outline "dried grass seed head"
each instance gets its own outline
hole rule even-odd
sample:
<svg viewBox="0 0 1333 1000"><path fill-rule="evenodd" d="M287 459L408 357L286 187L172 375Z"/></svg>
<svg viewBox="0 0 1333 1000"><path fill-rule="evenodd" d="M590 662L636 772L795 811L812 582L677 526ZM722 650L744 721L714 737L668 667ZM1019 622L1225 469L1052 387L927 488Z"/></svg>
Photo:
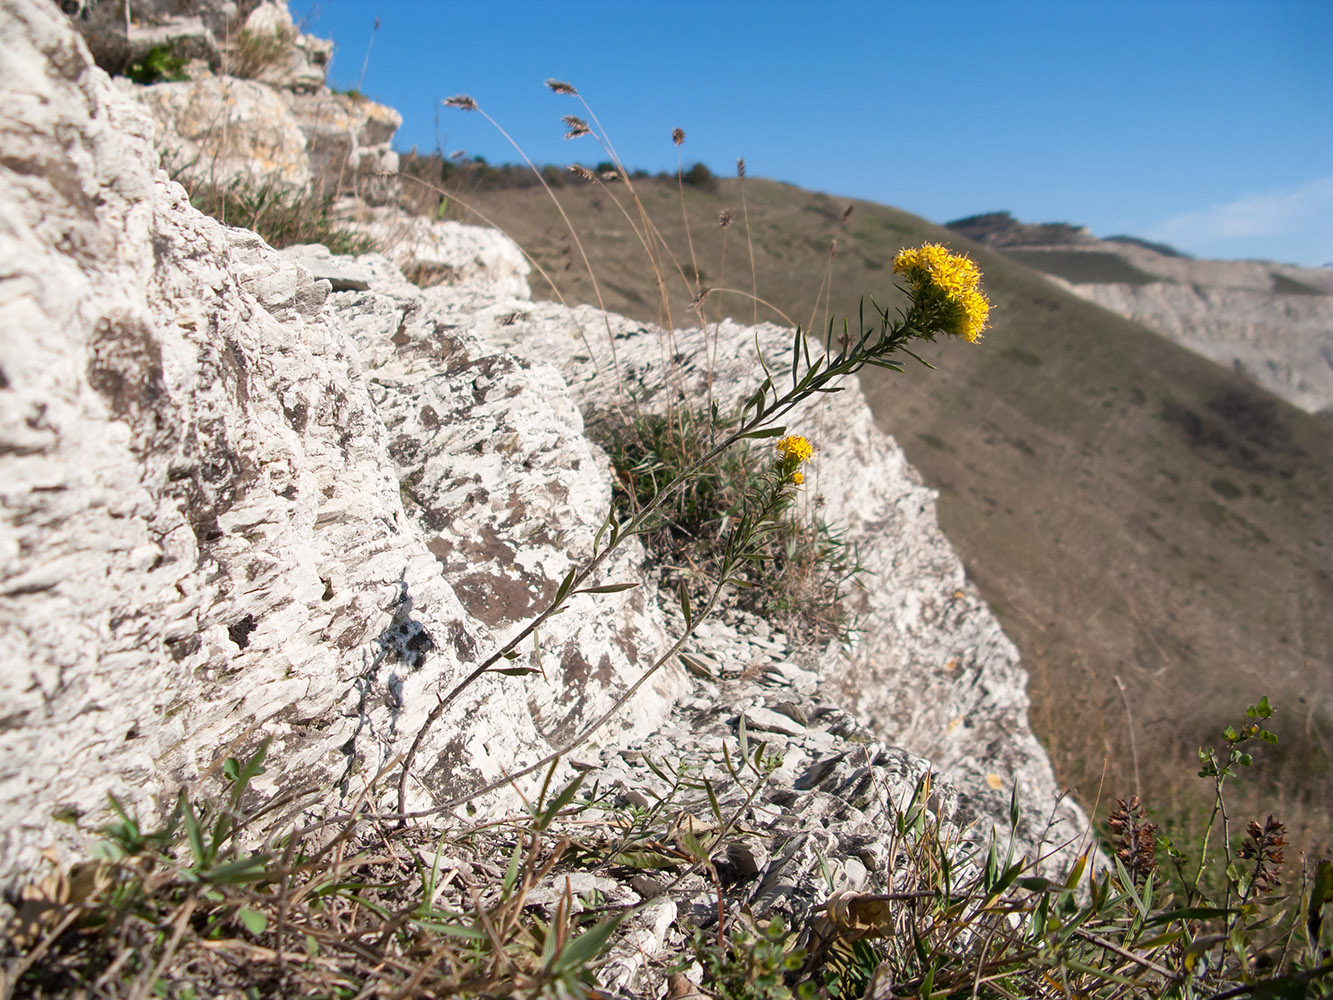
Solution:
<svg viewBox="0 0 1333 1000"><path fill-rule="evenodd" d="M578 96L578 91L569 83L552 79L548 79L544 81L545 86L553 92L559 94L573 96Z"/></svg>
<svg viewBox="0 0 1333 1000"><path fill-rule="evenodd" d="M672 140L674 145L678 146L682 144L685 139L685 133L683 129L677 127L672 129Z"/></svg>
<svg viewBox="0 0 1333 1000"><path fill-rule="evenodd" d="M466 111L474 111L478 109L478 105L473 98L467 95L456 95L446 99L442 102L444 106Z"/></svg>
<svg viewBox="0 0 1333 1000"><path fill-rule="evenodd" d="M744 158L737 157L737 171L738 177L744 178L746 175L746 162Z"/></svg>
<svg viewBox="0 0 1333 1000"><path fill-rule="evenodd" d="M720 228L725 229L731 225L734 219L733 213L729 210L724 209L719 212L718 217L718 224Z"/></svg>
<svg viewBox="0 0 1333 1000"><path fill-rule="evenodd" d="M590 129L586 121L574 115L566 115L562 117L562 121L568 129L564 136L565 139L571 139L590 134Z"/></svg>
<svg viewBox="0 0 1333 1000"><path fill-rule="evenodd" d="M586 181L593 181L597 180L597 176L593 171L586 168L578 163L569 165L568 170Z"/></svg>

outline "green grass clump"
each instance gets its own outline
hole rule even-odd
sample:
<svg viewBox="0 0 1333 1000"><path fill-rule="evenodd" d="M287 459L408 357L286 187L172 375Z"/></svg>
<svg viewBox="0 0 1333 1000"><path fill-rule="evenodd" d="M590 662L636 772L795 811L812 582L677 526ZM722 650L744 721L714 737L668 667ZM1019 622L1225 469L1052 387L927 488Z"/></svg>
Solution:
<svg viewBox="0 0 1333 1000"><path fill-rule="evenodd" d="M335 254L362 254L378 249L376 241L364 234L349 228L332 215L330 199L271 183L256 186L239 182L226 186L196 184L190 191L191 202L197 209L225 223L254 230L275 248L301 244L322 244Z"/></svg>
<svg viewBox="0 0 1333 1000"><path fill-rule="evenodd" d="M795 643L852 643L858 627L850 589L864 575L855 546L846 542L813 510L787 509L765 537L759 557L740 568L736 603L786 632ZM766 468L769 448L750 444L731 449L700 470L675 492L643 539L655 563L664 570L668 583L686 582L697 600L718 578L721 544L748 495L754 491ZM626 420L609 418L589 425L592 436L608 453L617 476L616 495L627 511L641 510L667 485L708 451L719 428L710 429L708 415L681 409L669 414L639 413Z"/></svg>

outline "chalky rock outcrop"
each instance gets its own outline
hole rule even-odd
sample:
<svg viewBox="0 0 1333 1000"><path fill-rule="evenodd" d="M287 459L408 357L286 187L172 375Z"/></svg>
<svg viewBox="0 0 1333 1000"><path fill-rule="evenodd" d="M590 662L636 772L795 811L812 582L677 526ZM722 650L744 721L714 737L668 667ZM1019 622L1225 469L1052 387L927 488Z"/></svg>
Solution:
<svg viewBox="0 0 1333 1000"><path fill-rule="evenodd" d="M157 125L156 142L168 171L181 182L278 194L310 191L321 198L352 194L370 204L383 204L398 197L398 157L389 144L402 119L395 110L355 94L331 92L325 84L333 43L300 33L284 2L153 0L135 4L128 25L121 4L91 0L71 0L68 11L102 68L121 73L156 48L170 60L183 61L177 77L136 87L121 79L143 99Z"/></svg>
<svg viewBox="0 0 1333 1000"><path fill-rule="evenodd" d="M108 791L145 817L225 758L273 739L261 790L314 784L330 809L368 787L392 807L392 788L370 784L411 743L438 699L544 606L571 567L587 556L610 503L610 466L583 434L583 417L619 405L621 376L660 404L670 392L698 396L708 365L698 330L667 334L591 310L531 302L522 255L494 232L412 221L413 246L439 266L420 289L382 254L339 259L320 246L273 250L255 234L202 217L158 165L154 122L130 89L111 83L49 0L0 0L0 262L0 815L0 882L20 879L52 843L80 852L105 818ZM1027 727L1023 675L1014 653L935 525L933 500L852 387L791 418L820 447L806 494L858 546L868 571L863 638L852 650L798 648L767 624L736 613L702 624L687 647L694 675L671 659L571 763L631 792L652 782L645 760L669 756L715 772L720 744L746 727L782 745L785 760L764 797L763 830L748 860L755 905L811 908L831 851L839 885L869 885L887 812L929 770L943 771L934 807L980 837L1007 825L1010 786L1024 803L1021 850L1078 836L1084 817L1069 805L1056 806L1053 831L1043 824L1057 797L1049 765ZM605 564L597 583L636 583L624 593L578 596L512 664L536 673L483 676L428 730L408 787L410 808L426 807L491 782L567 743L661 658L680 626L673 595L659 593L636 541ZM752 390L755 342L772 359L789 354L790 332L725 324L714 331L713 395L724 408ZM666 911L646 915L622 967L628 983L665 938Z"/></svg>
<svg viewBox="0 0 1333 1000"><path fill-rule="evenodd" d="M229 76L217 76L196 80L155 84L143 88L142 98L158 125L155 140L166 168L183 183L204 183L226 188L241 185L253 190L268 184L292 190L308 187L313 179L305 136L282 97L268 85Z"/></svg>
<svg viewBox="0 0 1333 1000"><path fill-rule="evenodd" d="M805 498L856 550L866 572L860 639L848 654L834 647L794 652L797 664L818 674L824 703L850 710L871 734L924 757L957 782L962 815L1004 828L1012 788L1023 802L1052 806L1058 795L1049 760L1029 728L1026 680L1017 651L966 579L962 564L937 525L934 492L924 485L893 439L875 427L870 409L853 379L838 393L810 399L783 422L817 444ZM589 419L624 405L616 373L634 384L642 406L661 406L672 400L706 400L711 369L711 396L723 411L738 407L757 387L755 349L761 350L781 385L783 360L791 357L792 332L774 325L740 326L728 320L707 330L661 331L586 307L568 310L558 304L512 302L473 316L476 335L559 365ZM1049 835L1061 842L1077 835L1086 822L1078 807L1062 802ZM1048 811L1030 810L1020 834L1030 846L1040 842Z"/></svg>
<svg viewBox="0 0 1333 1000"><path fill-rule="evenodd" d="M276 0L136 0L130 5L118 0L61 0L60 5L82 36L97 64L112 74L124 73L156 49L162 54L184 62L184 74L192 79L220 72L241 74L281 89L308 92L322 88L333 47L330 41L299 33L284 2Z"/></svg>
<svg viewBox="0 0 1333 1000"><path fill-rule="evenodd" d="M1281 269L1244 262L1184 262L1202 274L1142 284L1116 283L1066 283L1071 291L1242 374L1296 406L1333 419L1333 275L1310 269ZM1328 282L1328 289L1319 288L1320 279Z"/></svg>
<svg viewBox="0 0 1333 1000"><path fill-rule="evenodd" d="M489 347L426 312L421 295L380 259L388 278L373 290L343 274L321 281L253 235L201 216L158 167L151 117L100 71L54 3L2 0L0 74L7 91L0 113L0 466L0 870L0 880L19 878L53 842L86 850L85 836L105 822L108 792L144 816L221 759L273 738L266 787L323 786L329 807L361 788L414 737L431 706L505 637L517 616L554 590L571 560L587 550L611 499L605 460L582 438L580 418L554 371ZM544 633L538 673L523 677L488 675L467 690L424 741L408 796L414 808L502 777L602 711L666 644L660 613L642 591L576 600ZM673 665L641 691L616 737L648 731L672 700L682 675ZM643 580L633 545L606 569L615 582Z"/></svg>

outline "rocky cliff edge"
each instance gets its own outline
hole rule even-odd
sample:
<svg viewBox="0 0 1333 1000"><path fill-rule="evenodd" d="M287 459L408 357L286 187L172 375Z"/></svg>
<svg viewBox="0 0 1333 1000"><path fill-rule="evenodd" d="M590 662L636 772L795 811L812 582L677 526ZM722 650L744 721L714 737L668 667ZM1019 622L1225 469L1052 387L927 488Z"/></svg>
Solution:
<svg viewBox="0 0 1333 1000"><path fill-rule="evenodd" d="M327 811L366 789L392 799L374 776L398 762L440 696L546 604L573 563L588 554L611 499L610 465L583 433L583 416L611 404L609 344L643 387L693 388L704 377L704 336L692 330L669 335L582 307L571 310L527 298L523 257L498 233L439 223L428 236L456 258L455 283L418 290L382 255L338 259L318 246L275 251L254 234L201 216L160 167L153 122L142 103L99 70L66 18L49 0L0 0L0 261L0 815L0 880L24 880L54 845L78 857L106 820L108 792L145 817L234 757L272 739L262 791L312 784ZM862 640L851 650L799 648L765 622L735 612L704 624L690 642L696 674L671 661L571 763L629 792L654 780L642 761L661 754L716 769L720 746L745 721L784 755L756 812L770 854L754 892L775 899L811 882L830 857L843 886L872 885L886 815L927 769L939 773L937 806L981 836L1008 825L1010 788L1025 806L1019 845L1030 853L1080 837L1086 818L1058 795L1049 763L1028 727L1024 676L1014 649L971 587L935 520L934 500L852 386L789 421L820 446L809 493L858 546L870 576ZM606 581L639 584L625 593L581 596L543 632L528 676L484 675L428 732L408 783L409 807L427 807L498 779L549 751L608 708L671 643L678 615L633 540L604 567ZM737 401L755 379L755 345L774 357L790 346L786 330L725 325L715 332L714 394Z"/></svg>

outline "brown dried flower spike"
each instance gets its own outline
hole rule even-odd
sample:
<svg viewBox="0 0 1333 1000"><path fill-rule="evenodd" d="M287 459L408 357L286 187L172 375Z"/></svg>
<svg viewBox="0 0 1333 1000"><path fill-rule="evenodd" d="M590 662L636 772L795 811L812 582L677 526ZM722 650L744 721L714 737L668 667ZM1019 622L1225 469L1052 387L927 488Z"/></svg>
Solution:
<svg viewBox="0 0 1333 1000"><path fill-rule="evenodd" d="M1281 884L1278 876L1285 861L1285 826L1270 814L1262 828L1256 821L1250 821L1247 830L1248 840L1240 846L1239 853L1242 858L1255 860L1254 884L1259 892L1266 893Z"/></svg>
<svg viewBox="0 0 1333 1000"><path fill-rule="evenodd" d="M467 111L474 111L478 109L478 106L474 99L467 95L456 95L447 99L442 102L444 106Z"/></svg>
<svg viewBox="0 0 1333 1000"><path fill-rule="evenodd" d="M1155 869L1157 864L1154 841L1157 826L1146 819L1146 812L1137 795L1128 800L1118 799L1116 809L1112 811L1108 819L1108 825L1113 836L1113 846L1116 854L1135 884L1142 884Z"/></svg>
<svg viewBox="0 0 1333 1000"><path fill-rule="evenodd" d="M725 229L731 225L734 219L733 213L729 210L724 209L719 212L718 219L718 224L720 228Z"/></svg>
<svg viewBox="0 0 1333 1000"><path fill-rule="evenodd" d="M685 133L683 129L679 128L674 128L672 131L672 140L674 145L678 146L682 144L685 138Z"/></svg>
<svg viewBox="0 0 1333 1000"><path fill-rule="evenodd" d="M578 96L578 92L571 84L553 79L548 79L543 83L553 92L559 94L573 96Z"/></svg>

